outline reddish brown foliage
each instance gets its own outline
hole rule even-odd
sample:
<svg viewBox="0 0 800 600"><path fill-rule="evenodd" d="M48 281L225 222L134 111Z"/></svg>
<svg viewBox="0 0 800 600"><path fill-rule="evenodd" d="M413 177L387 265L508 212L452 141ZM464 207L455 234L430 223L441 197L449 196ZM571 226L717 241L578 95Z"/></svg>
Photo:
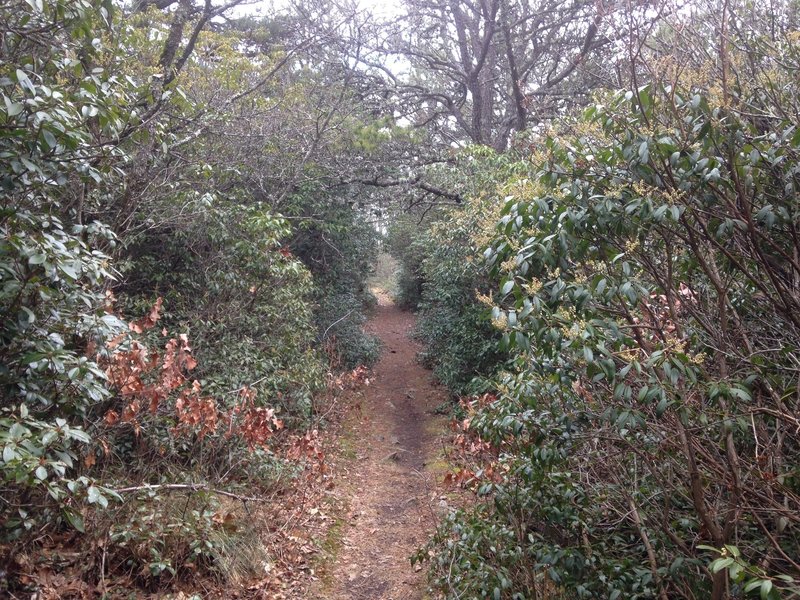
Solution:
<svg viewBox="0 0 800 600"><path fill-rule="evenodd" d="M256 391L245 387L240 392L240 403L235 406L226 417L228 425L228 435L232 435L236 432L245 439L251 448L260 445L265 445L274 432L283 428L283 422L275 416L275 409L256 406L254 402L256 395Z"/></svg>
<svg viewBox="0 0 800 600"><path fill-rule="evenodd" d="M138 320L129 323L130 330L140 334L147 330L153 328L160 317L160 312L163 302L163 298L159 297L150 311L146 316Z"/></svg>
<svg viewBox="0 0 800 600"><path fill-rule="evenodd" d="M447 485L456 485L467 488L476 486L483 482L500 482L503 468L498 462L499 449L481 437L471 426L471 420L477 409L486 406L497 399L493 394L484 394L477 397L466 399L461 399L460 405L468 416L460 421L456 420L451 422L451 428L455 433L452 443L456 453L455 459L464 466L453 473L446 474L443 482Z"/></svg>
<svg viewBox="0 0 800 600"><path fill-rule="evenodd" d="M369 385L369 370L362 365L350 371L338 374L329 373L328 386L329 391L338 392L355 389L364 385Z"/></svg>
<svg viewBox="0 0 800 600"><path fill-rule="evenodd" d="M188 375L197 365L186 334L168 340L162 353L150 349L133 336L154 328L160 316L163 301L160 297L146 316L129 324L129 332L122 333L107 343L106 349L112 353L106 359L98 355L98 360L105 368L105 374L122 401L121 409L108 411L104 418L105 426L112 427L122 423L132 425L137 433L140 429L139 416L144 407L154 415L167 408L170 399L174 399L174 409L178 424L172 429L176 433L194 433L200 438L216 433L221 423L227 425L227 436L242 436L250 446L265 445L272 435L284 425L275 416L274 409L255 405L255 391L244 387L240 392L241 402L225 413L215 398L203 397L200 383L196 380L189 383Z"/></svg>

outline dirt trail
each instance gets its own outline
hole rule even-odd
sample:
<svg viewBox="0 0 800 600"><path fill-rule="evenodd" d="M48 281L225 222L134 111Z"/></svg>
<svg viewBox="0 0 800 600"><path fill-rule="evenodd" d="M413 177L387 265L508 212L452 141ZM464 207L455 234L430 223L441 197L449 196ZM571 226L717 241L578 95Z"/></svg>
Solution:
<svg viewBox="0 0 800 600"><path fill-rule="evenodd" d="M331 563L323 568L327 574L312 597L321 599L352 600L418 600L423 598L425 587L423 573L414 571L408 557L426 541L432 530L438 505L437 478L441 479L441 464L438 458L446 419L433 415L433 410L445 400L445 391L433 383L430 373L414 360L420 347L408 337L414 322L413 315L401 311L383 294L378 294L379 304L368 326L368 330L381 338L383 351L369 386L364 390L360 418L352 419L349 429L351 455L347 471L337 485L337 494L346 511L337 543L330 556Z"/></svg>

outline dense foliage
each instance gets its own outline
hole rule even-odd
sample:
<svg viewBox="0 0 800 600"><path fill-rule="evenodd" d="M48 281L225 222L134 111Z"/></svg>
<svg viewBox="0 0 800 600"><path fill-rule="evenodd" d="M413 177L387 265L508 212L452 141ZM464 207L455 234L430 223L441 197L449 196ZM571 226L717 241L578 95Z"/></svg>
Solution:
<svg viewBox="0 0 800 600"><path fill-rule="evenodd" d="M433 587L449 597L537 598L788 598L800 595L800 531L798 349L800 342L800 88L800 44L797 2L604 5L592 2L406 2L391 26L340 3L310 0L265 19L232 17L241 0L11 0L0 3L0 545L0 594L41 592L25 570L57 559L47 549L64 543L80 550L79 579L108 593L106 576L123 575L129 588L159 590L192 577L238 582L262 571L268 562L263 542L229 500L276 494L301 474L297 456L317 456L315 427L326 424L317 403L337 371L374 363L380 349L362 328L371 298L365 284L383 236L402 266L399 303L418 310L422 358L460 400L457 442L463 469L451 478L476 491L475 501L446 518L419 557L430 561Z"/></svg>
<svg viewBox="0 0 800 600"><path fill-rule="evenodd" d="M67 494L88 497L97 490L75 471L82 448L91 441L84 425L92 411L111 396L100 364L86 349L116 335L125 325L104 310L104 291L115 279L105 252L113 249L115 234L100 223L86 222L77 215L89 189L104 193L119 180L114 163L123 156L116 146L103 144L103 137L120 137L127 126L119 108L131 100L128 83L110 79L104 69L88 66L103 48L92 32L109 27L108 12L87 2L60 2L37 8L19 6L4 12L2 88L3 102L0 135L3 189L2 214L2 395L0 436L3 446L3 518L8 536L17 537L37 523L29 520L23 498L48 496L61 503ZM55 519L47 510L37 518Z"/></svg>
<svg viewBox="0 0 800 600"><path fill-rule="evenodd" d="M478 450L457 479L475 486L479 504L445 522L430 545L434 585L454 596L608 598L793 597L800 592L797 526L800 504L796 465L800 444L797 426L798 270L797 195L800 141L797 90L800 50L794 33L779 38L750 40L745 55L728 48L717 80L715 71L689 75L681 72L677 57L663 58L646 86L602 96L574 122L564 119L531 144L529 173L520 192L502 196L503 214L483 255L496 283L496 297L484 299L515 358L514 367L496 378L494 391L471 402L464 437Z"/></svg>
<svg viewBox="0 0 800 600"><path fill-rule="evenodd" d="M298 47L310 45L318 34L293 25L289 18L224 27L211 26L233 3L135 3L127 8L107 1L19 0L0 6L1 37L0 172L3 193L0 209L0 299L3 313L0 352L0 492L2 593L36 591L23 557L47 544L48 536L70 536L86 558L78 568L90 583L106 585L106 574L129 573L134 584L154 588L186 575L240 580L262 572L267 560L262 540L221 503L222 494L274 491L298 474L291 442L313 423L316 399L331 369L350 368L375 359L376 345L359 330L367 300L364 285L375 249L375 230L359 223L359 211L334 187L307 184L325 172L344 175L340 160L331 165L331 148L356 148L371 116L339 134L344 122L353 123L351 81L337 79L347 68L327 57L313 62L298 57ZM315 139L306 147L302 118L310 110L327 114L328 130L313 116Z"/></svg>
<svg viewBox="0 0 800 600"><path fill-rule="evenodd" d="M317 329L317 339L322 344L329 356L339 367L351 369L361 365L371 366L377 359L379 350L377 340L363 331L362 327L365 321L364 307L372 304L373 300L365 284L377 255L378 234L374 228L364 222L362 216L348 208L326 206L319 201L314 221L305 226L303 231L295 237L292 248L310 269L318 286L314 319Z"/></svg>
<svg viewBox="0 0 800 600"><path fill-rule="evenodd" d="M398 299L400 306L418 311L417 337L425 344L420 359L456 397L482 390L484 380L494 373L504 362L507 353L499 346L501 336L491 323L485 307L478 298L490 294L494 286L485 263L475 258L490 240L488 233L499 216L501 206L489 200L506 177L525 172L528 165L519 161L516 153L498 154L486 147L471 147L461 153L450 172L439 170L438 176L442 185L457 189L469 198L463 205L443 207L419 216L413 214L400 216L393 221L388 238L389 247L400 263Z"/></svg>

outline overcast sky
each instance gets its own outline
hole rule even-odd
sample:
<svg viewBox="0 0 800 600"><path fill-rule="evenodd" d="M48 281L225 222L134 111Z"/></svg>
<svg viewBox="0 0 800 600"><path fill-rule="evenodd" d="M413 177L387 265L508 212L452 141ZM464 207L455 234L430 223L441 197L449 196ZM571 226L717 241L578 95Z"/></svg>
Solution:
<svg viewBox="0 0 800 600"><path fill-rule="evenodd" d="M371 12L376 16L388 17L397 15L399 10L399 1L395 0L357 0L360 7ZM279 9L289 4L288 0L262 0L238 7L231 12L236 15L259 14L269 13L273 6Z"/></svg>

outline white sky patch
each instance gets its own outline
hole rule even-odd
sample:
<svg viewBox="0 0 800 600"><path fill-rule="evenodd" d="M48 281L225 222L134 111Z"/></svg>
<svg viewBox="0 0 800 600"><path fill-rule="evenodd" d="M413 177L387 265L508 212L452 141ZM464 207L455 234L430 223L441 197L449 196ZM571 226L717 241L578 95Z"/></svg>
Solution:
<svg viewBox="0 0 800 600"><path fill-rule="evenodd" d="M231 16L237 17L250 15L257 16L261 16L268 15L275 12L280 12L292 4L287 0L257 0L236 7L230 11ZM402 11L401 2L398 0L393 1L381 0L357 0L358 7L366 12L370 12L376 17L383 19L387 19L397 17Z"/></svg>

